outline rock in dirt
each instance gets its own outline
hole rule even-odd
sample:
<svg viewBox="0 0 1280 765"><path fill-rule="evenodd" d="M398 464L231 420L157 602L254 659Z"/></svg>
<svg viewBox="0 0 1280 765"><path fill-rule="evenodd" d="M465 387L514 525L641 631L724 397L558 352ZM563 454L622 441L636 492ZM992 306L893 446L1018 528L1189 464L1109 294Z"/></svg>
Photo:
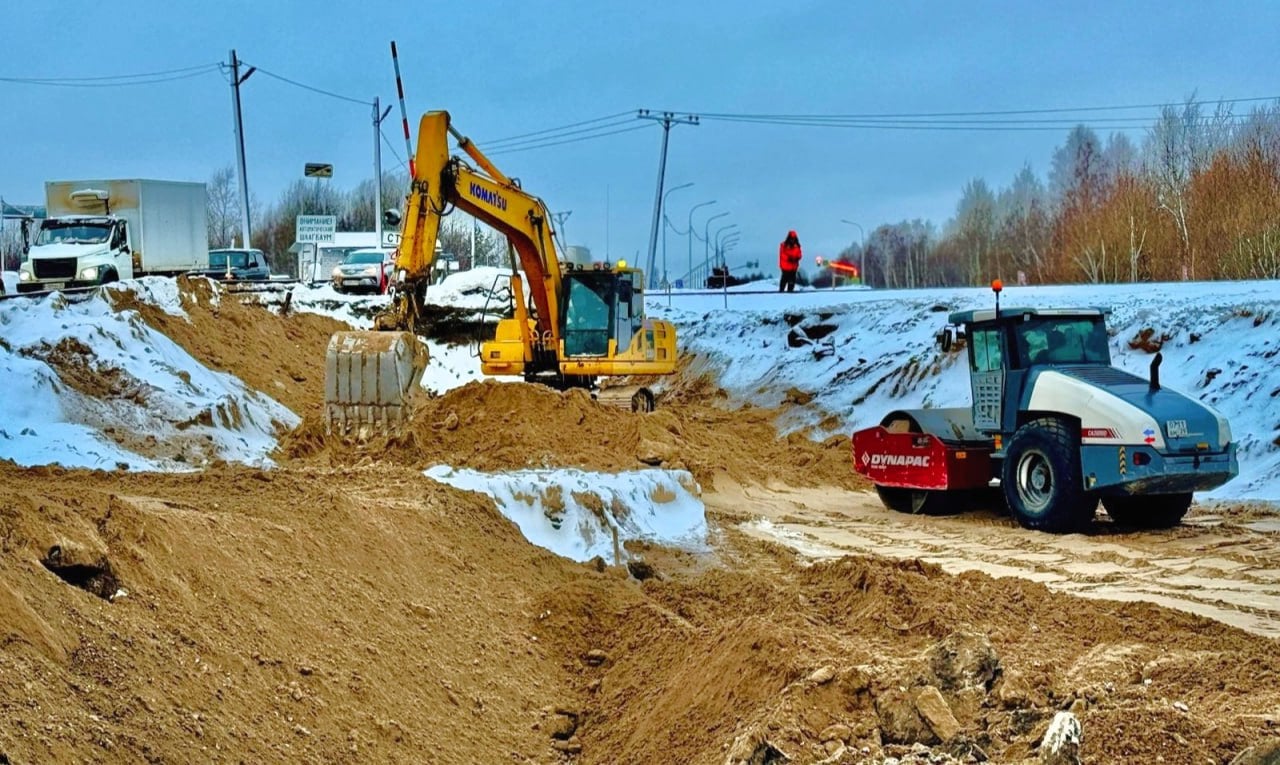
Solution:
<svg viewBox="0 0 1280 765"><path fill-rule="evenodd" d="M758 730L746 733L736 738L725 761L726 765L780 765L791 761L788 756L770 742Z"/></svg>
<svg viewBox="0 0 1280 765"><path fill-rule="evenodd" d="M938 689L932 686L926 686L916 691L915 706L920 716L938 738L944 743L952 740L959 734L961 727L949 706Z"/></svg>
<svg viewBox="0 0 1280 765"><path fill-rule="evenodd" d="M876 696L874 706L879 719L882 738L885 743L898 744L908 744L921 743L930 745L940 743L939 739L918 712L914 703L908 692L894 688Z"/></svg>
<svg viewBox="0 0 1280 765"><path fill-rule="evenodd" d="M1069 712L1058 712L1052 720L1040 746L1040 760L1043 765L1079 765L1082 740L1082 728L1077 718Z"/></svg>
<svg viewBox="0 0 1280 765"><path fill-rule="evenodd" d="M576 715L569 715L561 713L557 713L550 723L549 728L550 736L554 739L562 741L568 741L575 733L578 726L578 720Z"/></svg>
<svg viewBox="0 0 1280 765"><path fill-rule="evenodd" d="M1273 740L1260 743L1242 752L1230 761L1230 765L1280 765L1280 740Z"/></svg>
<svg viewBox="0 0 1280 765"><path fill-rule="evenodd" d="M597 649L592 649L585 654L583 658L584 662L591 666L599 666L603 664L608 660L608 656L603 650Z"/></svg>
<svg viewBox="0 0 1280 765"><path fill-rule="evenodd" d="M847 725L837 723L829 726L820 733L819 738L822 742L836 741L847 744L852 736L852 729Z"/></svg>
<svg viewBox="0 0 1280 765"><path fill-rule="evenodd" d="M666 462L674 461L677 456L677 450L673 444L644 437L637 446L636 458L639 462L656 467Z"/></svg>
<svg viewBox="0 0 1280 765"><path fill-rule="evenodd" d="M835 677L835 672L833 668L829 666L823 666L812 673L808 678L809 682L818 685L822 685L831 682Z"/></svg>
<svg viewBox="0 0 1280 765"><path fill-rule="evenodd" d="M1001 670L1000 661L988 638L984 635L965 631L956 631L929 649L927 656L930 672L934 685L943 690L954 691L970 688L990 689Z"/></svg>
<svg viewBox="0 0 1280 765"><path fill-rule="evenodd" d="M652 565L644 561L632 559L627 562L627 568L632 577L640 581L646 580L656 576L656 571Z"/></svg>
<svg viewBox="0 0 1280 765"><path fill-rule="evenodd" d="M814 398L814 394L801 390L796 387L791 387L786 392L783 401L784 404L788 404L805 405L811 402Z"/></svg>
<svg viewBox="0 0 1280 765"><path fill-rule="evenodd" d="M555 740L551 744L552 748L567 754L579 754L582 750L582 746L579 742L570 740L569 741Z"/></svg>

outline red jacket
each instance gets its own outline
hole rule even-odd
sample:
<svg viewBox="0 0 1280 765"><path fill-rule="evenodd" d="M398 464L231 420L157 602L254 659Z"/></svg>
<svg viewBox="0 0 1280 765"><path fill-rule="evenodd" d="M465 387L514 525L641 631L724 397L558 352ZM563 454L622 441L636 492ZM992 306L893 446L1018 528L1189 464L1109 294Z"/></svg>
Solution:
<svg viewBox="0 0 1280 765"><path fill-rule="evenodd" d="M794 272L798 270L802 259L802 252L799 244L788 246L785 241L779 246L779 266L782 271Z"/></svg>

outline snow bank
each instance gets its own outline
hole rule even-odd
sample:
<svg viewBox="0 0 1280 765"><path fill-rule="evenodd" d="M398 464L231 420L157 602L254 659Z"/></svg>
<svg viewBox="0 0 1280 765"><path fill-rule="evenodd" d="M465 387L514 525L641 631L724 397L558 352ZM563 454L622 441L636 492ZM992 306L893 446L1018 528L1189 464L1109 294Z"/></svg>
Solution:
<svg viewBox="0 0 1280 765"><path fill-rule="evenodd" d="M613 474L580 471L575 469L529 470L492 474L438 465L424 472L431 479L461 489L482 493L492 498L502 514L515 523L529 541L572 560L585 561L597 556L616 564L629 558L623 544L630 540L641 540L698 551L706 550L707 525L699 488L688 471L644 470Z"/></svg>
<svg viewBox="0 0 1280 765"><path fill-rule="evenodd" d="M971 400L965 363L935 350L933 338L950 311L992 307L992 293L986 289L931 289L927 290L815 290L788 294L730 295L727 311L720 296L673 295L669 309L667 295L649 297L649 312L677 323L681 350L703 355L702 364L737 401L776 407L791 386L816 394L810 407L788 409L779 422L784 431L826 423L818 432L847 432L876 423L892 408L964 406ZM1275 282L1216 282L1206 283L1008 287L1002 296L1002 306L1055 307L1109 305L1113 364L1145 378L1152 356L1128 342L1148 327L1169 338L1163 345L1162 383L1211 404L1228 417L1240 446L1241 476L1208 496L1280 500L1280 315L1280 290Z"/></svg>
<svg viewBox="0 0 1280 765"><path fill-rule="evenodd" d="M265 465L275 445L277 428L295 426L299 418L278 402L248 388L232 375L207 369L167 337L153 330L133 311L116 312L101 294L70 304L57 294L42 298L0 302L0 374L6 382L0 426L0 456L24 465L54 464L105 469L187 470L213 459ZM139 300L155 303L170 313L182 316L181 300L171 280L144 280L112 289L133 291Z"/></svg>

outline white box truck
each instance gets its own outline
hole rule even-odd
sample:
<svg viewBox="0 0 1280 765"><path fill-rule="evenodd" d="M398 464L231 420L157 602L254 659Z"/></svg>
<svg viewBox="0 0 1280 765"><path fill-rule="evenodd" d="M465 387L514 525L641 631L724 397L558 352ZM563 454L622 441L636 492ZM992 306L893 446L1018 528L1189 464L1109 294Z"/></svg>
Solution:
<svg viewBox="0 0 1280 765"><path fill-rule="evenodd" d="M175 275L208 265L205 185L201 183L135 179L121 180L52 181L45 183L47 212L19 270L18 292L35 292L93 286L145 275Z"/></svg>

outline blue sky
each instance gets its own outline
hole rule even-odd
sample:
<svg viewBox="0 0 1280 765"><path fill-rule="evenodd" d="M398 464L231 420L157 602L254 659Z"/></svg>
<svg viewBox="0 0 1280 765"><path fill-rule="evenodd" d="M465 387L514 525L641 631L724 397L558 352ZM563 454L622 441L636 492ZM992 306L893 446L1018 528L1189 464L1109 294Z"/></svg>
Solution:
<svg viewBox="0 0 1280 765"><path fill-rule="evenodd" d="M478 143L638 108L701 113L837 114L977 111L1163 103L1195 94L1204 99L1274 96L1280 4L1270 2L1178 3L1159 2L792 2L747 4L737 0L618 2L545 1L448 3L227 0L215 4L144 0L104 4L70 0L54 11L30 3L7 8L0 77L79 77L159 71L224 61L233 46L244 60L277 74L352 97L394 103L389 40L398 42L411 121L427 109L445 108ZM694 220L728 210L713 226L738 223L742 241L731 259L775 262L777 241L797 228L808 255L832 255L859 235L843 218L864 227L921 216L941 223L951 214L963 183L975 176L1003 186L1026 161L1042 176L1065 131L1011 132L872 130L748 124L706 120L699 126L672 129L667 184L695 183L671 195L669 212L682 228L691 205L715 198ZM138 176L201 181L234 159L230 89L213 71L193 78L128 88L69 88L0 82L0 195L13 202L40 202L44 179ZM628 260L647 247L661 133L656 127L595 140L495 156L495 162L558 210L571 210L567 239ZM335 183L347 188L372 175L370 107L334 100L255 74L243 88L250 188L265 203L301 173L304 162L332 162ZM669 234L668 267L672 279L687 270L687 241ZM383 128L402 155L397 110Z"/></svg>

